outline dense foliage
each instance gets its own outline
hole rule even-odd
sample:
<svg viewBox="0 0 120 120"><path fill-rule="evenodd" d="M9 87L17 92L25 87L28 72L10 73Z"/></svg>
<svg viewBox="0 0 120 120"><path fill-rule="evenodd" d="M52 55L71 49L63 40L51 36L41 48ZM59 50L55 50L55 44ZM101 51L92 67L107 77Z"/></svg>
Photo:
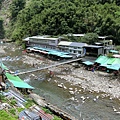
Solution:
<svg viewBox="0 0 120 120"><path fill-rule="evenodd" d="M9 113L3 110L0 110L0 120L16 120L16 118L12 117Z"/></svg>
<svg viewBox="0 0 120 120"><path fill-rule="evenodd" d="M52 35L61 35L71 33L78 33L76 34L85 33L94 33L103 36L111 36L114 41L114 43L119 44L120 42L120 4L119 0L88 0L90 1L82 0L13 0L13 1L10 8L11 8L11 39L15 41L24 38L28 36L39 35L47 34Z"/></svg>
<svg viewBox="0 0 120 120"><path fill-rule="evenodd" d="M5 0L0 0L0 10L1 8L2 2Z"/></svg>
<svg viewBox="0 0 120 120"><path fill-rule="evenodd" d="M3 39L4 37L4 31L5 33L3 25L3 21L4 20L0 19L0 39Z"/></svg>

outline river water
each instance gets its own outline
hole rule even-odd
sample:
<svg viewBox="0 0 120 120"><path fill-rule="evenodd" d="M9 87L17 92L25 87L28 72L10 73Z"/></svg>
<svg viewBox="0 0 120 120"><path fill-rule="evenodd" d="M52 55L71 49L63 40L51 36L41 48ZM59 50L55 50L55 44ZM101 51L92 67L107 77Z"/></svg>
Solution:
<svg viewBox="0 0 120 120"><path fill-rule="evenodd" d="M120 101L116 99L110 99L109 97L105 97L101 96L105 93L92 93L88 92L77 86L74 86L69 83L63 79L62 79L55 77L49 78L49 76L47 70L43 70L45 71L39 71L37 72L20 75L20 79L21 78L29 84L36 88L35 89L34 92L41 96L45 98L46 101L54 105L75 117L79 120L120 120ZM0 58L3 58L7 56L10 56L10 59L3 60L3 63L9 68L14 71L18 70L19 71L24 71L33 69L33 67L29 65L23 63L21 57L22 59L22 53L21 49L17 48L14 52L14 47L10 45L7 45L6 53L2 54L0 54ZM74 94L70 94L68 89L66 89L58 87L58 83L63 83L68 88L70 88L76 90L78 91ZM32 76L37 76L37 78L36 78ZM57 84L56 82L57 80L58 82Z"/></svg>

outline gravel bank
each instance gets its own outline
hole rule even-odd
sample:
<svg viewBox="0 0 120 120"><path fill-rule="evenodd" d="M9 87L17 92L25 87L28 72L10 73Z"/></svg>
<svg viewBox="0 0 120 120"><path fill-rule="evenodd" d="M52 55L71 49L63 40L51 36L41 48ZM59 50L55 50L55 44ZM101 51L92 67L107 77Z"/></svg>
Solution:
<svg viewBox="0 0 120 120"><path fill-rule="evenodd" d="M86 70L84 68L81 64L80 67L76 68L71 65L73 64L64 64L66 65L56 66L58 67L49 68L49 70L54 72L56 76L69 82L74 85L78 85L85 90L92 92L102 92L106 93L106 96L111 96L111 98L116 98L120 99L120 76L113 76L115 75L108 76L104 74L100 74L100 72L98 71L94 71L94 72ZM34 57L25 55L24 58L26 58L22 61L26 61L29 65L30 64L36 63L38 67L41 63L42 65L47 64L53 64L57 63L53 61L46 59L48 60L41 60Z"/></svg>
<svg viewBox="0 0 120 120"><path fill-rule="evenodd" d="M85 70L83 66L80 65L80 67L76 68L71 65L73 64L67 64L56 67L50 68L48 69L52 71L53 71L57 77L64 79L64 80L69 82L74 85L78 85L82 88L88 91L93 92L102 92L106 93L107 96L111 96L111 98L116 98L120 99L120 76L116 76L118 77L111 75L113 76L107 76L101 75L100 76L99 71L93 71L95 72ZM39 66L43 65L43 66L47 64L48 65L49 65L53 64L58 63L44 58L37 55L31 54L29 56L26 54L24 55L22 60L24 64L28 64L35 67L39 67ZM0 46L1 51L0 52L0 53L4 54L5 53L4 46Z"/></svg>

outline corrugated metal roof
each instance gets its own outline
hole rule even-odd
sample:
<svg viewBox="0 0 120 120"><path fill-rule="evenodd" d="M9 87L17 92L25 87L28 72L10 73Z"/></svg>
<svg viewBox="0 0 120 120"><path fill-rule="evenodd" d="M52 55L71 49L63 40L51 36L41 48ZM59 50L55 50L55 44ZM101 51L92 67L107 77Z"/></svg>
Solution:
<svg viewBox="0 0 120 120"><path fill-rule="evenodd" d="M114 50L110 50L110 52L115 53L119 53L119 51Z"/></svg>
<svg viewBox="0 0 120 120"><path fill-rule="evenodd" d="M86 65L93 65L95 63L88 61L82 62Z"/></svg>
<svg viewBox="0 0 120 120"><path fill-rule="evenodd" d="M72 58L74 56L68 55L63 55L59 57L66 58Z"/></svg>
<svg viewBox="0 0 120 120"><path fill-rule="evenodd" d="M82 47L87 45L88 44L84 43L73 42L69 45L71 46L78 47Z"/></svg>
<svg viewBox="0 0 120 120"><path fill-rule="evenodd" d="M114 69L119 68L120 68L120 59L118 58L109 58L106 56L100 56L100 58L99 56L95 62L102 64L100 66L108 67L109 65L112 69L114 65L116 68Z"/></svg>
<svg viewBox="0 0 120 120"><path fill-rule="evenodd" d="M94 61L101 64L105 64L105 63L108 59L108 57L106 56L100 56Z"/></svg>
<svg viewBox="0 0 120 120"><path fill-rule="evenodd" d="M102 48L103 46L92 45L88 45L84 47L88 48L86 47L93 48Z"/></svg>
<svg viewBox="0 0 120 120"><path fill-rule="evenodd" d="M5 70L9 70L1 61L0 66L1 68Z"/></svg>
<svg viewBox="0 0 120 120"><path fill-rule="evenodd" d="M22 80L18 77L20 76L15 76L11 74L7 73L5 73L5 74L7 78L15 87L24 88L34 89L35 88L26 83Z"/></svg>
<svg viewBox="0 0 120 120"><path fill-rule="evenodd" d="M30 40L31 38L33 39L42 40L40 39L44 40L42 39L47 40L58 40L58 38L50 38L42 36L32 36L34 37L29 37Z"/></svg>
<svg viewBox="0 0 120 120"><path fill-rule="evenodd" d="M68 46L73 42L62 41L57 45L61 45Z"/></svg>
<svg viewBox="0 0 120 120"><path fill-rule="evenodd" d="M78 37L82 37L86 34L68 34L65 36L73 36Z"/></svg>
<svg viewBox="0 0 120 120"><path fill-rule="evenodd" d="M120 66L116 65L112 64L114 65L110 65L106 67L109 69L116 70L119 70L120 68Z"/></svg>
<svg viewBox="0 0 120 120"><path fill-rule="evenodd" d="M115 62L114 60L113 64L120 64L120 58L115 58Z"/></svg>

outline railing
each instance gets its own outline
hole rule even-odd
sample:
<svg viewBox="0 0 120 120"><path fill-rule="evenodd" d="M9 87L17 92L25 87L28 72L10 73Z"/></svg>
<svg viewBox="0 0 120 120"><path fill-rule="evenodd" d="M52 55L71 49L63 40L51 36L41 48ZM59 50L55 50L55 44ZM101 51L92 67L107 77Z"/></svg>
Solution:
<svg viewBox="0 0 120 120"><path fill-rule="evenodd" d="M23 72L20 72L16 74L18 75L28 73L35 72L41 70L47 69L53 67L54 67L65 64L77 61L83 59L81 58L75 58L70 60L69 60L59 63L56 64L43 67L32 70L27 71Z"/></svg>

